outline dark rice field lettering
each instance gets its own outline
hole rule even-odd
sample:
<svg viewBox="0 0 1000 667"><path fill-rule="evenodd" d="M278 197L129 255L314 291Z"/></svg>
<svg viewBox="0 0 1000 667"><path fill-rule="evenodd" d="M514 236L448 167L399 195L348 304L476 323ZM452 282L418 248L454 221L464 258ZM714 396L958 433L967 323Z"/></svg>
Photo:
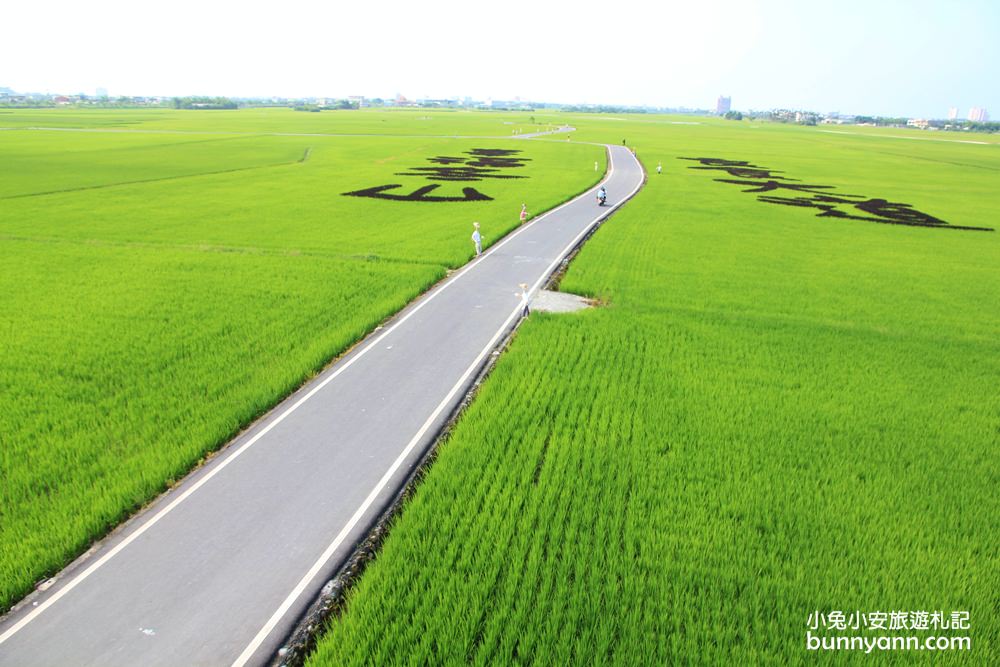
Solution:
<svg viewBox="0 0 1000 667"><path fill-rule="evenodd" d="M916 209L909 204L851 194L830 192L835 186L805 183L782 175L783 171L754 165L749 162L706 157L692 158L678 158L700 163L688 168L723 172L734 178L717 178L712 180L746 187L741 191L759 194L757 200L767 203L806 208L818 210L817 217L829 217L889 224L977 231L995 231L991 228L954 225Z"/></svg>
<svg viewBox="0 0 1000 667"><path fill-rule="evenodd" d="M524 167L530 159L518 156L519 150L477 148L467 152L462 156L435 156L427 160L435 166L415 166L393 175L420 178L431 181L463 183L484 181L490 179L521 179L527 176L505 173L506 170ZM345 193L345 196L365 197L397 201L448 202L469 201L491 201L491 197L473 187L462 187L462 195L436 195L430 194L440 187L438 182L416 188L410 193L388 192L405 186L401 184L386 184Z"/></svg>

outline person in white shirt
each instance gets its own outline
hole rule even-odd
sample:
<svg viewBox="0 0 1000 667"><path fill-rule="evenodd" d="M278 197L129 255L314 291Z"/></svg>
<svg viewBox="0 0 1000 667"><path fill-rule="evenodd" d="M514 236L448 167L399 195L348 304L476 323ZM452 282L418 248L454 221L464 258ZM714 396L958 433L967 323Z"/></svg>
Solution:
<svg viewBox="0 0 1000 667"><path fill-rule="evenodd" d="M473 222L474 230L471 237L475 247L477 257L481 255L482 251L482 239L480 231L480 222Z"/></svg>
<svg viewBox="0 0 1000 667"><path fill-rule="evenodd" d="M519 284L521 291L518 296L522 297L520 306L522 313L522 317L527 317L529 314L529 294L528 285L524 283Z"/></svg>

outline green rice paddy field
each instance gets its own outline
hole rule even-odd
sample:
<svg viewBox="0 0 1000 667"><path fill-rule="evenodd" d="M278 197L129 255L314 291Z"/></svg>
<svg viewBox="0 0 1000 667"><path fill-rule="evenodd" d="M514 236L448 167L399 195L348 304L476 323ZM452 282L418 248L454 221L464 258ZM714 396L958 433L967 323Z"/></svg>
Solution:
<svg viewBox="0 0 1000 667"><path fill-rule="evenodd" d="M534 314L526 321L396 521L379 555L351 591L345 613L332 621L310 664L798 664L816 661L982 664L1000 663L1000 465L1000 236L995 232L904 226L832 217L800 201L817 193L901 202L956 227L1000 227L1000 145L978 136L794 127L680 118L536 115L402 112L298 113L273 109L221 112L63 110L1 114L0 145L0 472L0 603L13 602L388 315L470 255L469 221L480 219L489 241L514 225L522 199L536 214L593 183L601 149L581 142L629 143L650 172L648 185L588 242L562 281L562 290L598 297L604 307L567 315ZM395 202L339 196L341 192L390 183L426 183L394 173L481 147L522 149L528 179L476 183L494 202ZM969 630L813 631L817 635L969 636L972 651L820 652L805 648L810 614L969 611ZM571 140L466 139L564 123L578 127ZM745 160L770 176L692 167L719 166L679 158ZM755 186L716 179L830 187L743 192ZM757 197L798 198L796 206Z"/></svg>
<svg viewBox="0 0 1000 667"><path fill-rule="evenodd" d="M999 227L1000 146L910 139L927 133L898 133L902 138L829 134L815 129L722 122L688 126L655 119L620 122L574 118L577 139L633 144L650 174L647 187L592 238L572 264L561 288L602 299L606 307L569 315L531 315L396 521L382 550L349 596L346 612L333 622L309 664L789 664L838 663L997 664L1000 660L1000 464L1000 237L997 233L912 227L816 216L821 210L764 203L744 185L716 182L733 176L678 157L707 157L746 161L834 191L905 203L954 225ZM805 639L811 615L832 613L969 612L969 630L812 630L814 636L968 636L971 651L808 651Z"/></svg>
<svg viewBox="0 0 1000 667"><path fill-rule="evenodd" d="M259 133L255 114L173 113L59 111L0 115L0 126L104 128L111 125L130 131L0 130L0 480L0 608L4 608L58 569L403 305L471 256L471 220L480 220L487 244L517 225L522 201L534 212L553 206L595 182L594 160L604 160L603 148L585 145L426 137L277 136ZM404 202L341 196L345 192L400 182L403 194L432 183L421 176L399 176L439 156L465 156L479 148L519 150L527 162L497 171L526 177L465 184L442 182L436 192L461 196L461 185L475 185L492 202ZM322 121L316 133L356 132L350 116L286 112L287 124ZM478 115L460 128L464 134L510 133L503 116ZM393 125L419 135L425 114L383 114ZM216 134L231 118L234 132Z"/></svg>

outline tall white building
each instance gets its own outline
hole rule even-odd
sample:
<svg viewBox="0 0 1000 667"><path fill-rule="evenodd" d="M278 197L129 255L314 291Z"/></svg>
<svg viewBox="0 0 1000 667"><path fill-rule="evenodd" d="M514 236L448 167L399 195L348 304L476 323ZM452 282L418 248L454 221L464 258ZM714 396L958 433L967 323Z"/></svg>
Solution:
<svg viewBox="0 0 1000 667"><path fill-rule="evenodd" d="M968 121L981 122L985 122L989 120L988 112L985 108L975 107L971 107L968 116Z"/></svg>
<svg viewBox="0 0 1000 667"><path fill-rule="evenodd" d="M948 113L948 117L947 115L948 120L956 120L958 117L958 107L950 107Z"/></svg>
<svg viewBox="0 0 1000 667"><path fill-rule="evenodd" d="M716 113L720 115L724 114L730 111L731 107L731 97L725 96L719 96L717 100Z"/></svg>

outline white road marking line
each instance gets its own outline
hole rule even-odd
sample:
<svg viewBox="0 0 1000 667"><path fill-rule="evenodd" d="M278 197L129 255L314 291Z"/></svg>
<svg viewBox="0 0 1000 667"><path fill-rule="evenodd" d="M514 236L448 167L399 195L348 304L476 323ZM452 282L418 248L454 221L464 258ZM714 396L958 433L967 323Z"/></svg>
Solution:
<svg viewBox="0 0 1000 667"><path fill-rule="evenodd" d="M232 663L232 667L244 667L295 602L344 541L399 468L444 409L493 349L497 342L521 311L519 303L491 339L410 441L335 538L278 608L236 660ZM529 294L534 293L549 276L563 259L590 231L597 222L607 214L602 210L564 249L529 290ZM641 179L634 189L617 203L607 208L607 212L614 210L638 191L643 183Z"/></svg>
<svg viewBox="0 0 1000 667"><path fill-rule="evenodd" d="M524 231L543 220L551 214L590 194L594 188L590 188L582 194L570 200L521 226L501 241L491 247L478 258L468 263L439 286L431 290L407 313L398 321L363 347L326 378L245 443L225 457L211 470L109 551L41 603L35 602L32 611L0 635L0 646L4 643L145 533L164 517L262 438L287 417L377 345L412 316L477 265ZM612 159L609 171L601 183L610 179L614 171Z"/></svg>

